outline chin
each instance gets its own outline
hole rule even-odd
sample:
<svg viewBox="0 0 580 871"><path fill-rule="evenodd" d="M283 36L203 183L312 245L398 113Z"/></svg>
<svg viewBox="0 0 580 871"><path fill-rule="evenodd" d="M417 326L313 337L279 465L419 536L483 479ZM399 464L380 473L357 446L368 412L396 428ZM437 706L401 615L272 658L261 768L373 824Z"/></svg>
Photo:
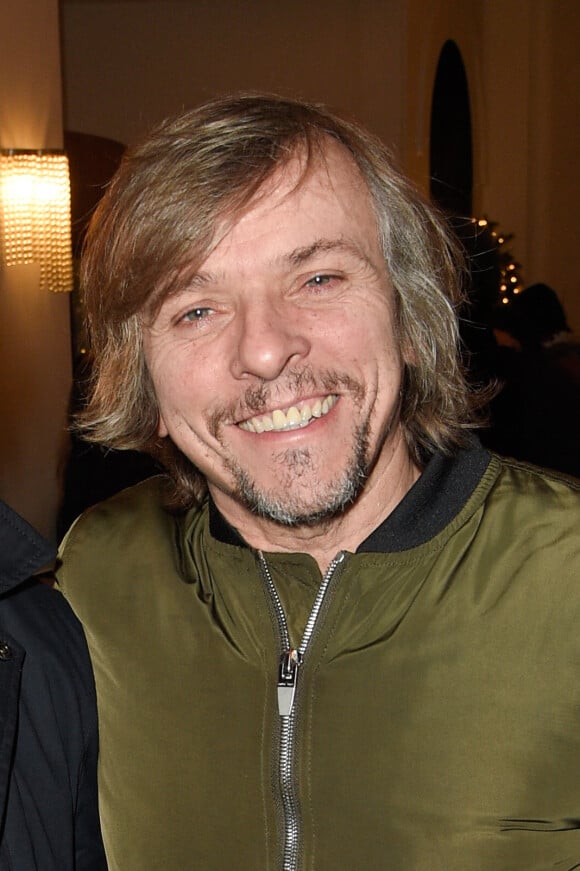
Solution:
<svg viewBox="0 0 580 871"><path fill-rule="evenodd" d="M350 455L342 459L342 471L337 470L332 478L332 471L320 464L330 465L330 459L313 456L308 448L286 450L275 457L275 466L267 483L252 475L236 461L230 460L227 464L233 483L232 494L238 503L254 515L287 527L318 526L342 514L356 501L364 486L369 472L368 425L363 425L353 432ZM276 482L272 488L272 479Z"/></svg>
<svg viewBox="0 0 580 871"><path fill-rule="evenodd" d="M350 469L339 480L325 486L324 492L318 492L316 499L306 497L301 499L295 491L304 488L295 486L287 488L281 493L263 489L243 474L237 479L237 500L252 514L286 527L311 527L320 525L344 513L356 500L363 488L366 478L366 470L358 467L356 470Z"/></svg>

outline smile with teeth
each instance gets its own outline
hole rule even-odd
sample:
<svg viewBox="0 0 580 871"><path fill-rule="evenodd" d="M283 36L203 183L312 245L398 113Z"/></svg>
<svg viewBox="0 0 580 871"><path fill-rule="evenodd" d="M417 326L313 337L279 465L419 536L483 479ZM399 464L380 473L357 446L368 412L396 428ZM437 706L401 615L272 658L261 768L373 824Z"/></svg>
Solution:
<svg viewBox="0 0 580 871"><path fill-rule="evenodd" d="M270 432L282 432L306 427L315 420L327 414L335 404L338 398L336 395L329 395L322 399L317 399L312 402L302 402L285 409L276 409L269 414L254 417L239 424L240 428L249 432L257 433Z"/></svg>

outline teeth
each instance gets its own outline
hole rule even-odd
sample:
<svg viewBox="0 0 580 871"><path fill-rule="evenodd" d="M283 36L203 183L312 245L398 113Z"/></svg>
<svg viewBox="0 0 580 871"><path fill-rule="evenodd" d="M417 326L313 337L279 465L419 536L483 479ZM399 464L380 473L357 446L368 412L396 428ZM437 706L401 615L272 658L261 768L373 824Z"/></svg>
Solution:
<svg viewBox="0 0 580 871"><path fill-rule="evenodd" d="M250 419L239 424L240 428L250 432L258 433L274 431L286 431L307 426L314 420L327 414L337 401L337 395L329 395L322 400L318 399L311 405L306 403L300 408L292 406L285 410L277 409L273 411L271 415L264 415Z"/></svg>
<svg viewBox="0 0 580 871"><path fill-rule="evenodd" d="M301 414L295 406L293 406L286 412L286 417L287 423L295 425L299 425L301 422Z"/></svg>

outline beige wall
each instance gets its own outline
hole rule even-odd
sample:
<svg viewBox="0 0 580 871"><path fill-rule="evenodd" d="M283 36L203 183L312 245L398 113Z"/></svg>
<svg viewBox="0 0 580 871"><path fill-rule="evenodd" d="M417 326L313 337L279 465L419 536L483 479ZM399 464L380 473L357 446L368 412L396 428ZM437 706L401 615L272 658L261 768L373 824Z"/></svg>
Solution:
<svg viewBox="0 0 580 871"><path fill-rule="evenodd" d="M447 38L456 40L464 60L470 90L474 139L474 211L493 217L504 231L516 234L511 249L524 266L524 280L550 282L562 296L575 327L580 330L580 298L574 250L579 227L577 208L580 178L577 160L580 129L580 73L577 46L580 40L580 4L575 0L328 0L299 0L287 5L266 0L118 0L114 2L63 0L67 124L76 129L131 142L160 117L224 91L257 88L322 100L360 119L391 145L404 166L425 190L429 185L429 125L433 83L440 50Z"/></svg>
<svg viewBox="0 0 580 871"><path fill-rule="evenodd" d="M481 174L481 167L484 161L484 138L481 134L483 97L481 28L482 10L481 3L462 0L407 0L407 13L406 90L405 94L406 122L403 150L405 168L427 193L429 189L429 146L431 105L437 65L442 48L447 40L455 41L462 55L470 94L474 148L474 174L476 185L474 200L476 204L478 199L477 180Z"/></svg>
<svg viewBox="0 0 580 871"><path fill-rule="evenodd" d="M288 3L254 0L123 0L108 4L97 0L63 0L63 40L67 126L83 132L95 133L125 142L134 141L153 123L174 112L225 92L258 89L323 101L361 117L388 140L399 141L402 91L399 85L402 44L400 37L403 0L299 0Z"/></svg>
<svg viewBox="0 0 580 871"><path fill-rule="evenodd" d="M533 281L542 280L552 284L560 293L576 330L580 333L580 272L578 268L578 250L580 234L580 51L580 4L575 0L542 0L543 16L537 19L536 46L542 43L542 34L537 31L544 26L551 35L540 70L535 77L533 95L534 99L532 121L537 125L538 135L533 147L538 158L528 161L529 188L535 189L539 167L546 167L546 174L538 188L541 193L533 205L534 218L528 238L529 279ZM535 54L531 55L531 67L535 68Z"/></svg>
<svg viewBox="0 0 580 871"><path fill-rule="evenodd" d="M553 286L561 297L573 326L580 332L580 280L578 276L576 251L580 225L578 206L580 195L580 173L578 159L580 148L580 5L574 0L486 0L484 23L485 124L487 145L486 163L481 181L482 210L497 218L505 231L515 232L514 252L523 265L524 280L528 283L543 281Z"/></svg>
<svg viewBox="0 0 580 871"><path fill-rule="evenodd" d="M474 213L495 219L504 232L515 234L509 248L521 264L524 281L529 284L540 281L553 285L563 301L572 326L580 333L580 287L575 256L580 226L578 204L580 197L580 172L577 160L580 149L580 61L577 47L580 40L580 4L575 0L485 0L479 2L460 0L409 0L408 8L407 85L407 125L403 148L405 166L425 190L429 185L429 126L432 89L439 52L446 39L455 39L463 57L470 91L474 154Z"/></svg>
<svg viewBox="0 0 580 871"><path fill-rule="evenodd" d="M55 515L59 497L59 466L64 444L65 414L70 387L70 347L68 298L39 290L38 266L5 268L0 274L0 496L48 536L54 536ZM2 25L0 33L0 143L2 147L53 148L62 146L61 90L58 9L57 0L2 0Z"/></svg>

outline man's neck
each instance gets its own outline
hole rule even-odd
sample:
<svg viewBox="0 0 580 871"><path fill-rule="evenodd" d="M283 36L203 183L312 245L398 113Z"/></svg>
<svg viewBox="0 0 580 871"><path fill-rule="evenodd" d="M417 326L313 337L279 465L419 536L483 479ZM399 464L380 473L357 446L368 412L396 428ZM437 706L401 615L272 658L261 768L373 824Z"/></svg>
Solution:
<svg viewBox="0 0 580 871"><path fill-rule="evenodd" d="M285 526L267 518L260 517L251 512L232 497L209 485L210 492L219 511L251 547L267 552L296 552L307 553L315 559L322 574L326 571L330 563L339 551L354 551L391 513L401 501L420 475L420 471L406 454L403 460L380 474L371 473L362 492L353 504L339 515L315 525Z"/></svg>

